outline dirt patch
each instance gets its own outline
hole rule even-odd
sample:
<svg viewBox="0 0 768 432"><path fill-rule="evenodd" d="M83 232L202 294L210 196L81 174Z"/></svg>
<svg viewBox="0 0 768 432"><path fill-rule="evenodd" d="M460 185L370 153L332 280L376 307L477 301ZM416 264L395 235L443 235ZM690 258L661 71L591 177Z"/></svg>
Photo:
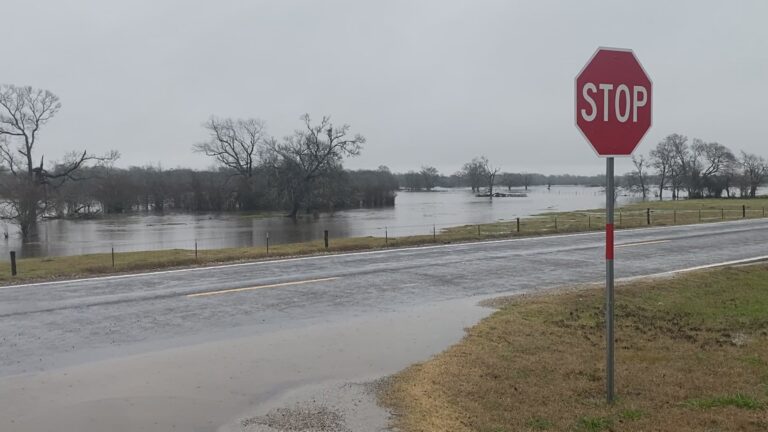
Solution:
<svg viewBox="0 0 768 432"><path fill-rule="evenodd" d="M377 396L388 382L388 378L362 383L330 383L314 387L300 389L282 399L265 413L245 418L240 421L239 427L230 427L222 430L245 432L358 432L362 431L381 432L388 430L389 414L377 404Z"/></svg>
<svg viewBox="0 0 768 432"><path fill-rule="evenodd" d="M243 420L242 425L245 430L253 431L264 430L258 426L264 426L269 430L285 432L352 432L346 425L343 414L326 406L311 404L298 404L293 407L276 409L265 415Z"/></svg>

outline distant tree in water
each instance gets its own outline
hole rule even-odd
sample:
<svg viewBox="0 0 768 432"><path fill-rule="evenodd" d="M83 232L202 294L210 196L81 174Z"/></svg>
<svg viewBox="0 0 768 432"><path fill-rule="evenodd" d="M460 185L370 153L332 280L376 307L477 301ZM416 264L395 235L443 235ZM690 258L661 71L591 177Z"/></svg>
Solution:
<svg viewBox="0 0 768 432"><path fill-rule="evenodd" d="M26 86L0 85L0 164L5 172L0 179L0 195L5 202L0 214L1 219L10 220L19 226L22 236L27 239L33 233L38 219L52 211L52 196L68 181L81 179L82 170L89 161L111 161L119 156L115 151L99 159L86 151L69 153L60 161L46 164L44 155L37 151L38 139L42 129L59 111L61 104L58 97L50 91Z"/></svg>
<svg viewBox="0 0 768 432"><path fill-rule="evenodd" d="M440 177L440 174L436 168L431 166L422 166L420 173L422 180L422 184L424 188L429 191L435 188Z"/></svg>
<svg viewBox="0 0 768 432"><path fill-rule="evenodd" d="M268 141L266 163L277 180L277 186L290 208L289 215L295 218L301 208L313 202L312 195L318 191L318 187L328 184L327 180L337 175L341 169L344 158L359 155L366 138L359 134L350 135L350 126L346 124L339 126L334 125L329 117L325 116L317 124L313 124L309 115L305 114L301 118L305 128L296 130L293 135L286 137L282 142L272 139ZM314 205L309 205L306 210L311 210Z"/></svg>
<svg viewBox="0 0 768 432"><path fill-rule="evenodd" d="M413 171L409 171L403 175L403 186L407 189L411 191L419 191L425 188L424 182L424 178L420 173Z"/></svg>
<svg viewBox="0 0 768 432"><path fill-rule="evenodd" d="M473 192L479 192L482 186L486 185L486 178L487 174L486 170L487 160L483 157L478 157L469 162L465 163L462 169L462 173L468 184Z"/></svg>
<svg viewBox="0 0 768 432"><path fill-rule="evenodd" d="M489 199L493 200L494 187L497 176L501 169L496 167L491 166L490 161L485 157L483 156L479 158L483 165L482 171L485 179L489 197Z"/></svg>

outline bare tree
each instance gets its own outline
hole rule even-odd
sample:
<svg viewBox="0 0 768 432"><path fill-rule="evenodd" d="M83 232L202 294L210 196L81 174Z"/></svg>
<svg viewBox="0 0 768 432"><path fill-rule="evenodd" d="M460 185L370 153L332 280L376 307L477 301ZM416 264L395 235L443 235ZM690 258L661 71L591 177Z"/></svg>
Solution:
<svg viewBox="0 0 768 432"><path fill-rule="evenodd" d="M705 188L710 196L721 196L725 183L718 177L727 166L736 159L728 148L716 142L707 143L699 139L694 139L692 144L688 146L686 137L676 134L666 137L675 157L676 170L682 178L682 182L687 189L689 198L703 197Z"/></svg>
<svg viewBox="0 0 768 432"><path fill-rule="evenodd" d="M678 134L671 134L664 139L674 156L673 170L675 171L675 176L672 180L673 184L673 198L678 198L677 189L684 186L687 188L688 196L692 197L695 192L698 179L698 168L696 163L696 159L691 156L690 148L687 143L688 137Z"/></svg>
<svg viewBox="0 0 768 432"><path fill-rule="evenodd" d="M484 155L479 158L482 164L482 172L484 175L487 187L488 187L489 198L492 200L493 198L493 191L497 174L500 172L500 169L492 166L489 161Z"/></svg>
<svg viewBox="0 0 768 432"><path fill-rule="evenodd" d="M508 191L511 191L512 187L516 186L518 184L520 176L519 174L507 173L501 173L501 185L506 186Z"/></svg>
<svg viewBox="0 0 768 432"><path fill-rule="evenodd" d="M735 157L731 151L725 146L715 142L708 143L698 139L695 139L691 147L693 158L696 162L695 166L698 168L698 176L700 180L697 186L697 196L702 196L703 189L706 188L709 196L720 197L727 184L722 179L725 170L735 162Z"/></svg>
<svg viewBox="0 0 768 432"><path fill-rule="evenodd" d="M741 168L741 175L744 186L741 188L742 192L742 196L747 196L754 198L756 195L757 188L763 183L768 175L768 164L765 159L759 156L742 151L740 160L738 162Z"/></svg>
<svg viewBox="0 0 768 432"><path fill-rule="evenodd" d="M44 156L40 156L38 165L35 150L41 128L56 115L61 106L58 97L50 91L27 86L1 85L0 90L0 158L0 164L8 170L11 176L6 176L0 187L0 193L7 201L8 206L4 208L2 218L12 220L19 225L24 239L30 235L39 217L46 213L49 203L48 196L51 188L57 188L68 180L78 179L78 172L89 160L115 158L119 155L115 152L102 158L96 158L85 151L68 153L61 162L54 164L51 170L46 169Z"/></svg>
<svg viewBox="0 0 768 432"><path fill-rule="evenodd" d="M643 201L647 200L648 185L648 169L649 161L642 155L637 156L632 156L632 162L635 168L635 170L630 174L634 179L641 193Z"/></svg>
<svg viewBox="0 0 768 432"><path fill-rule="evenodd" d="M650 164L656 169L658 181L658 194L659 200L663 200L663 192L673 174L675 161L675 154L672 146L670 142L672 138L668 137L658 143L655 149L650 152Z"/></svg>
<svg viewBox="0 0 768 432"><path fill-rule="evenodd" d="M239 175L248 178L253 176L255 168L258 164L259 154L269 139L266 135L264 122L258 119L221 119L212 116L203 126L210 132L208 141L194 145L193 150L213 158L222 165L233 170Z"/></svg>
<svg viewBox="0 0 768 432"><path fill-rule="evenodd" d="M407 189L411 191L421 191L424 187L423 183L424 177L419 173L412 170L407 172L403 176L404 184L403 186Z"/></svg>
<svg viewBox="0 0 768 432"><path fill-rule="evenodd" d="M524 187L524 190L527 191L529 186L530 186L532 178L531 174L527 173L523 173L521 174L522 178L522 183Z"/></svg>
<svg viewBox="0 0 768 432"><path fill-rule="evenodd" d="M424 187L427 191L431 191L435 187L440 175L438 171L435 167L429 166L422 166L421 170L419 173L422 178L422 183Z"/></svg>
<svg viewBox="0 0 768 432"><path fill-rule="evenodd" d="M340 164L345 157L357 156L366 140L361 134L349 135L350 125L334 126L329 116L324 116L318 124L313 125L309 113L300 117L304 124L304 129L296 130L293 135L287 137L281 142L270 140L267 145L270 154L267 161L277 174L282 188L290 205L290 217L296 217L300 208L310 196L314 183L336 170L340 169Z"/></svg>
<svg viewBox="0 0 768 432"><path fill-rule="evenodd" d="M481 157L479 158L474 158L471 162L465 163L462 169L462 174L469 183L473 192L479 192L480 188L486 181L485 167L487 160L482 160L485 159Z"/></svg>
<svg viewBox="0 0 768 432"><path fill-rule="evenodd" d="M482 181L481 168L480 164L475 160L464 164L461 171L462 175L466 180L469 184L473 193L479 190L480 185Z"/></svg>

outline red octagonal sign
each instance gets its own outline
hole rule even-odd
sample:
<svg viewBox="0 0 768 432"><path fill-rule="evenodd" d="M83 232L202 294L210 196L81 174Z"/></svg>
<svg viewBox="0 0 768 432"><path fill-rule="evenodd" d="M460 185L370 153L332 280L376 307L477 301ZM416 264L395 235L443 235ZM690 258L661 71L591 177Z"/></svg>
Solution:
<svg viewBox="0 0 768 432"><path fill-rule="evenodd" d="M652 82L631 50L611 48L599 48L576 78L576 125L591 144L599 156L630 156L652 124Z"/></svg>

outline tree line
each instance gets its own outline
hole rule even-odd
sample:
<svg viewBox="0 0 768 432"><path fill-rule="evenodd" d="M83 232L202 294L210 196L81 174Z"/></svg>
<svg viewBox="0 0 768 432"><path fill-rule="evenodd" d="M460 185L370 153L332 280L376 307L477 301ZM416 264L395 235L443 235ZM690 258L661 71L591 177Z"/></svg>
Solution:
<svg viewBox="0 0 768 432"><path fill-rule="evenodd" d="M736 152L717 142L708 142L697 138L690 141L685 135L671 134L666 137L647 154L639 154L632 157L633 170L626 174L617 176L617 187L639 195L645 200L653 196L662 201L666 190L672 199L678 199L684 195L689 198L756 197L757 189L768 179L768 162L761 156L743 151ZM409 191L431 190L437 187L468 187L474 192L484 191L492 196L495 186L526 189L535 185L572 185L605 186L604 174L590 176L558 175L546 175L535 173L518 173L502 172L498 167L493 167L487 157L479 156L464 164L462 169L450 175L441 175L435 167L425 166L419 171L411 171L397 176L400 185Z"/></svg>
<svg viewBox="0 0 768 432"><path fill-rule="evenodd" d="M623 177L623 185L626 189L637 192L645 200L653 193L659 200L663 199L665 191L669 191L672 199L679 199L683 191L688 198L715 198L740 196L746 198L756 197L758 187L764 183L768 174L768 164L763 157L743 151L736 153L724 145L716 142L709 142L696 138L690 141L686 136L679 134L670 134L659 143L646 155L641 154L632 157L634 170Z"/></svg>
<svg viewBox="0 0 768 432"><path fill-rule="evenodd" d="M499 168L492 166L487 157L479 156L464 164L461 170L449 175L442 175L436 168L429 166L423 166L420 171L411 171L395 175L401 188L406 190L415 191L432 190L436 187L453 188L463 187L470 188L472 192L484 192L492 194L495 187L500 186L508 189L519 188L526 190L531 186L573 185L598 186L604 185L604 175L575 175L567 174L549 175L525 172L518 173L508 172L502 172Z"/></svg>
<svg viewBox="0 0 768 432"><path fill-rule="evenodd" d="M221 211L226 210L286 210L288 216L295 217L301 212L311 213L339 208L393 205L398 183L394 175L385 167L374 170L345 170L342 161L360 154L365 138L359 134L352 134L348 124L335 125L327 115L315 123L307 113L301 117L301 126L291 134L280 139L269 135L263 122L257 119L235 119L211 117L204 125L208 138L191 149L215 159L218 169L203 171L184 169L164 170L158 167L120 169L113 165L120 155L116 150L100 156L81 150L69 153L60 161L47 161L37 145L41 130L61 109L59 98L48 90L2 84L0 92L0 218L17 224L25 238L34 232L38 219L50 217L69 217L147 210Z"/></svg>
<svg viewBox="0 0 768 432"><path fill-rule="evenodd" d="M125 169L108 166L94 166L82 168L80 181L67 183L50 191L47 216L64 218L91 217L102 214L116 214L146 211L171 211L204 212L279 210L290 208L291 203L286 201L263 168L256 169L249 180L240 179L231 169L221 168L215 170L167 169L156 166L132 167ZM326 180L322 195L312 195L305 208L310 212L349 208L388 206L393 205L397 181L385 166L377 170L340 170Z"/></svg>
<svg viewBox="0 0 768 432"><path fill-rule="evenodd" d="M17 224L25 238L33 231L38 220L45 217L77 217L126 212L178 210L183 211L284 210L288 216L362 206L392 206L397 189L431 190L437 187L464 187L493 196L495 186L522 188L537 185L604 185L604 175L583 176L504 172L484 156L475 157L454 174L444 175L432 166L424 166L419 170L394 175L384 165L375 170L347 170L343 165L345 159L359 155L366 141L364 136L352 133L349 124L334 124L327 115L315 123L307 113L300 117L300 127L282 139L270 135L263 120L210 117L203 126L208 138L191 149L213 159L218 167L209 170L173 169L165 170L158 166L119 168L113 166L120 155L115 150L99 156L85 151L72 151L58 161L48 161L37 146L41 130L61 109L59 98L51 91L10 85L0 85L0 218ZM684 192L687 197L754 196L768 174L768 167L763 157L741 151L738 155L722 144L671 134L646 155L632 157L634 170L618 179L620 185L647 198L653 193L661 200L667 190L674 200Z"/></svg>

